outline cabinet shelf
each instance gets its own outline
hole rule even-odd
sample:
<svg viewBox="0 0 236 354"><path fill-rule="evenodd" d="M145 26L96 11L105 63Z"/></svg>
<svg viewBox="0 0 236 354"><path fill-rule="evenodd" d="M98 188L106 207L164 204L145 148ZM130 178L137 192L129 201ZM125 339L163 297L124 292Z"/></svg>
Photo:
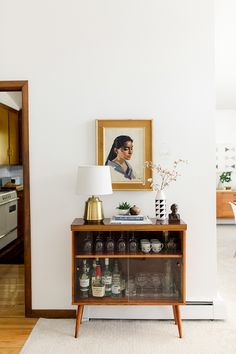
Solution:
<svg viewBox="0 0 236 354"><path fill-rule="evenodd" d="M183 258L183 256L180 252L176 252L174 253L173 251L171 252L149 253L147 254L140 252L135 254L125 253L120 254L116 253L112 254L100 254L96 253L90 254L83 253L77 254L75 255L75 259L88 258L88 259L101 258L174 258L178 259Z"/></svg>

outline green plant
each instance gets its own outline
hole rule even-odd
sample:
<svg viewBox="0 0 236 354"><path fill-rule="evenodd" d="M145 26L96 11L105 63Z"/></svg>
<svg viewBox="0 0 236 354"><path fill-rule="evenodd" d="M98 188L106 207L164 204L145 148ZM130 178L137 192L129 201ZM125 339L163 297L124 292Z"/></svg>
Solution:
<svg viewBox="0 0 236 354"><path fill-rule="evenodd" d="M219 179L220 177L220 182L223 183L227 182L231 182L232 180L231 176L232 172L233 171L226 171L228 172L224 172L220 175Z"/></svg>
<svg viewBox="0 0 236 354"><path fill-rule="evenodd" d="M127 202L122 202L121 204L120 202L117 208L118 209L124 210L129 209L130 209L131 205Z"/></svg>

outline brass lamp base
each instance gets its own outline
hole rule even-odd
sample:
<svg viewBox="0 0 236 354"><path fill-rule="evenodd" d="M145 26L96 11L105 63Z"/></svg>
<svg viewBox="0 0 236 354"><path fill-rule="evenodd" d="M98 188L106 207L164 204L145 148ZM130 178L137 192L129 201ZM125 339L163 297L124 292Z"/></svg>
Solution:
<svg viewBox="0 0 236 354"><path fill-rule="evenodd" d="M102 202L98 197L93 196L89 198L88 199L85 204L84 220L86 221L99 222L103 220L104 218Z"/></svg>

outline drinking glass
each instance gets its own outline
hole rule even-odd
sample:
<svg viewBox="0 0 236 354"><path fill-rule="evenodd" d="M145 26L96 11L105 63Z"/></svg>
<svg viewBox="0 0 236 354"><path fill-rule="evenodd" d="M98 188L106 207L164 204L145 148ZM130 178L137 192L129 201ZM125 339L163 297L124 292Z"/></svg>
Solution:
<svg viewBox="0 0 236 354"><path fill-rule="evenodd" d="M135 279L136 284L140 287L140 296L144 296L144 286L146 285L147 281L147 274L143 273L137 273Z"/></svg>
<svg viewBox="0 0 236 354"><path fill-rule="evenodd" d="M136 296L136 285L134 277L130 277L126 283L125 295L128 297L132 297Z"/></svg>
<svg viewBox="0 0 236 354"><path fill-rule="evenodd" d="M162 275L159 273L153 273L151 276L153 287L154 285L154 296L158 296L158 289L160 294L160 292L162 287Z"/></svg>

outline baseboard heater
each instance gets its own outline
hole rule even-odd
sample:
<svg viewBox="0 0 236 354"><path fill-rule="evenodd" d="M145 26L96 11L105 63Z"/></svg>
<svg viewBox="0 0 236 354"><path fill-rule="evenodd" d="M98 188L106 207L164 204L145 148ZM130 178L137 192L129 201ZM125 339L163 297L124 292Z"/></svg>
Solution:
<svg viewBox="0 0 236 354"><path fill-rule="evenodd" d="M213 307L213 301L186 301L186 305L189 306L187 305L192 306L196 305L199 306L205 306L203 305L207 306L211 306L212 305Z"/></svg>
<svg viewBox="0 0 236 354"><path fill-rule="evenodd" d="M83 319L89 318L98 319L165 319L173 319L172 305L162 306L143 306L85 306L84 314ZM197 319L202 320L226 319L226 310L224 302L216 299L216 301L187 301L186 304L180 307L182 319L186 319L193 320Z"/></svg>

